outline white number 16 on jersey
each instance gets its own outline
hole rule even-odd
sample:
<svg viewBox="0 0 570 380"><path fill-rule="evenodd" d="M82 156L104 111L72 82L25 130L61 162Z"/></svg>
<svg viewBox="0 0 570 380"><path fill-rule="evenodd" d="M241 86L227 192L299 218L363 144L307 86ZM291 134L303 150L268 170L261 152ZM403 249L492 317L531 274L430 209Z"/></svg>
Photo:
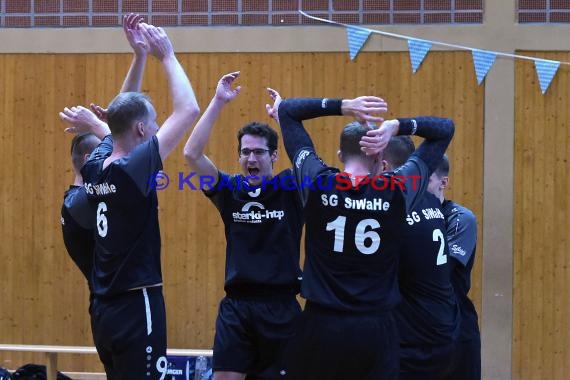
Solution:
<svg viewBox="0 0 570 380"><path fill-rule="evenodd" d="M373 230L380 228L380 223L374 219L364 219L356 225L354 240L356 247L361 253L366 255L375 253L379 249L380 243L380 235ZM344 244L346 217L344 216L340 216L326 225L326 231L335 231L335 240L333 250L336 252L343 252Z"/></svg>

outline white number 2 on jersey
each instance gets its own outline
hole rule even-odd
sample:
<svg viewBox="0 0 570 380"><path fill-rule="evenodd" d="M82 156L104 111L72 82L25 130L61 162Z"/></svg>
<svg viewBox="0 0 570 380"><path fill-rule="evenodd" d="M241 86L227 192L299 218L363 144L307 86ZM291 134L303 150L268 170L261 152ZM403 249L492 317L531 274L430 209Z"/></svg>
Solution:
<svg viewBox="0 0 570 380"><path fill-rule="evenodd" d="M355 235L354 239L356 247L361 253L366 255L375 253L378 249L380 245L380 237L378 233L373 230L380 227L380 223L374 219L364 219L358 223L355 231ZM345 216L340 216L331 222L327 223L326 230L329 231L335 231L335 239L333 249L336 252L343 252L344 246L344 241L346 218ZM366 231L369 227L370 231ZM368 245L365 243L370 242Z"/></svg>
<svg viewBox="0 0 570 380"><path fill-rule="evenodd" d="M443 234L440 229L435 229L432 236L433 238L434 243L435 242L439 241L440 243L436 263L437 266L439 266L447 263L447 257L445 254L445 238Z"/></svg>
<svg viewBox="0 0 570 380"><path fill-rule="evenodd" d="M102 237L106 237L108 230L107 219L104 213L105 212L107 211L107 206L105 202L101 202L98 204L97 213L97 226L98 234Z"/></svg>

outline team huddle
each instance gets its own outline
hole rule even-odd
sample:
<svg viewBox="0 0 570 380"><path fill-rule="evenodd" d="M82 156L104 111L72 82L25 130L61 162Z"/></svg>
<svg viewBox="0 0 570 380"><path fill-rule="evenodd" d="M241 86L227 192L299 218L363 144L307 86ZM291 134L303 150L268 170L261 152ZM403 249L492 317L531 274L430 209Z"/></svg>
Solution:
<svg viewBox="0 0 570 380"><path fill-rule="evenodd" d="M238 72L226 74L218 82L214 97L201 115L190 81L177 59L167 33L132 14L124 17L124 31L135 55L119 94L104 108L94 105L65 108L60 115L74 134L71 151L75 175L74 185L65 193L62 216L64 242L69 253L86 278L90 288L90 313L93 338L108 379L165 379L166 360L166 315L162 286L157 190L150 179L196 121L183 152L188 165L200 176L215 178L212 185L202 191L218 210L224 224L226 243L225 297L220 301L213 345L214 380L269 379L357 380L406 379L481 379L479 328L475 309L468 297L477 237L476 218L470 210L443 197L448 183L449 163L445 153L455 132L451 119L426 116L385 120L380 116L388 110L387 102L376 96L363 96L352 99L312 98L282 98L277 91L267 88L273 104L266 105L267 115L277 123L292 167L274 175L273 166L277 159L278 133L266 123L252 122L238 130L237 151L241 173L231 174L218 167L204 152L217 119L225 105L239 95ZM332 116L349 116L355 119L341 130L338 156L343 170L327 165L318 155L303 120ZM159 129L151 100L140 91L147 56L158 58L165 72L172 101L172 112ZM301 271L300 250L303 227L305 232L305 261ZM416 150L410 135L424 138ZM299 293L306 301L303 310L296 298Z"/></svg>

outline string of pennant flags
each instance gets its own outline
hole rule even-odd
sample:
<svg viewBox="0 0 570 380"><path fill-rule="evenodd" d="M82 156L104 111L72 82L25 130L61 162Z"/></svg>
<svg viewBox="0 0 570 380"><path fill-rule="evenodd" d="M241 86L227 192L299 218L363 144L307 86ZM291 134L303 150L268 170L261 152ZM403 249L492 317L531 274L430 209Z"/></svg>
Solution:
<svg viewBox="0 0 570 380"><path fill-rule="evenodd" d="M542 94L545 94L551 83L561 64L570 65L570 62L564 62L513 54L477 49L465 46L458 45L429 40L415 38L408 36L376 30L336 22L309 15L299 9L299 11L303 16L314 20L346 28L350 59L354 60L367 41L371 34L379 34L385 36L407 40L413 74L418 70L433 45L445 46L450 48L471 51L477 80L479 85L483 82L487 74L493 65L497 57L505 57L532 60L534 64Z"/></svg>

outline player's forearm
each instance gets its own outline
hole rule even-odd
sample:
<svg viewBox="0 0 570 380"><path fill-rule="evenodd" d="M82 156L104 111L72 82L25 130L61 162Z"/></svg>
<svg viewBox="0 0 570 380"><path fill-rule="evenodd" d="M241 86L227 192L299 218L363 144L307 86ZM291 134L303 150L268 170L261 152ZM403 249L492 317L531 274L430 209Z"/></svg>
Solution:
<svg viewBox="0 0 570 380"><path fill-rule="evenodd" d="M108 135L112 134L111 133L110 129L106 123L98 119L95 125L92 125L91 129L93 134L101 140Z"/></svg>
<svg viewBox="0 0 570 380"><path fill-rule="evenodd" d="M162 160L164 160L180 141L199 115L199 109L192 89L189 81L181 66L173 54L162 58L162 62L164 66L173 102L173 111L156 134L159 141L159 151Z"/></svg>
<svg viewBox="0 0 570 380"><path fill-rule="evenodd" d="M164 66L172 98L173 106L173 114L181 113L187 118L187 124L191 125L198 116L200 111L193 89L187 76L176 57L172 54L163 58L162 62Z"/></svg>
<svg viewBox="0 0 570 380"><path fill-rule="evenodd" d="M291 98L283 100L279 108L279 118L281 121L281 109L286 110L288 118L298 121L301 121L324 116L342 116L342 99L314 98ZM284 109L282 108L284 103L287 105Z"/></svg>
<svg viewBox="0 0 570 380"><path fill-rule="evenodd" d="M409 135L414 134L426 139L416 151L414 154L420 157L429 167L430 172L434 171L440 162L453 137L455 128L452 120L447 118L431 117L419 117L411 119L405 118L398 119L400 123L398 135Z"/></svg>
<svg viewBox="0 0 570 380"><path fill-rule="evenodd" d="M410 118L397 118L400 124L398 134L401 135L416 135L424 138L427 140L451 139L453 137L454 129L454 124L451 119L438 117L420 116L422 117Z"/></svg>
<svg viewBox="0 0 570 380"><path fill-rule="evenodd" d="M142 87L142 81L147 58L147 54L137 54L135 53L128 72L126 76L122 86L120 92L140 92Z"/></svg>
<svg viewBox="0 0 570 380"><path fill-rule="evenodd" d="M193 162L198 161L204 154L205 147L210 137L215 123L225 103L222 101L218 100L214 97L201 117L194 128L184 148L184 155L187 161L191 166Z"/></svg>
<svg viewBox="0 0 570 380"><path fill-rule="evenodd" d="M278 123L281 128L285 149L290 160L293 162L294 158L299 150L306 148L314 150L314 145L309 135L305 129L302 122L302 112L300 112L295 108L302 104L304 99L286 99L281 102L278 111Z"/></svg>

